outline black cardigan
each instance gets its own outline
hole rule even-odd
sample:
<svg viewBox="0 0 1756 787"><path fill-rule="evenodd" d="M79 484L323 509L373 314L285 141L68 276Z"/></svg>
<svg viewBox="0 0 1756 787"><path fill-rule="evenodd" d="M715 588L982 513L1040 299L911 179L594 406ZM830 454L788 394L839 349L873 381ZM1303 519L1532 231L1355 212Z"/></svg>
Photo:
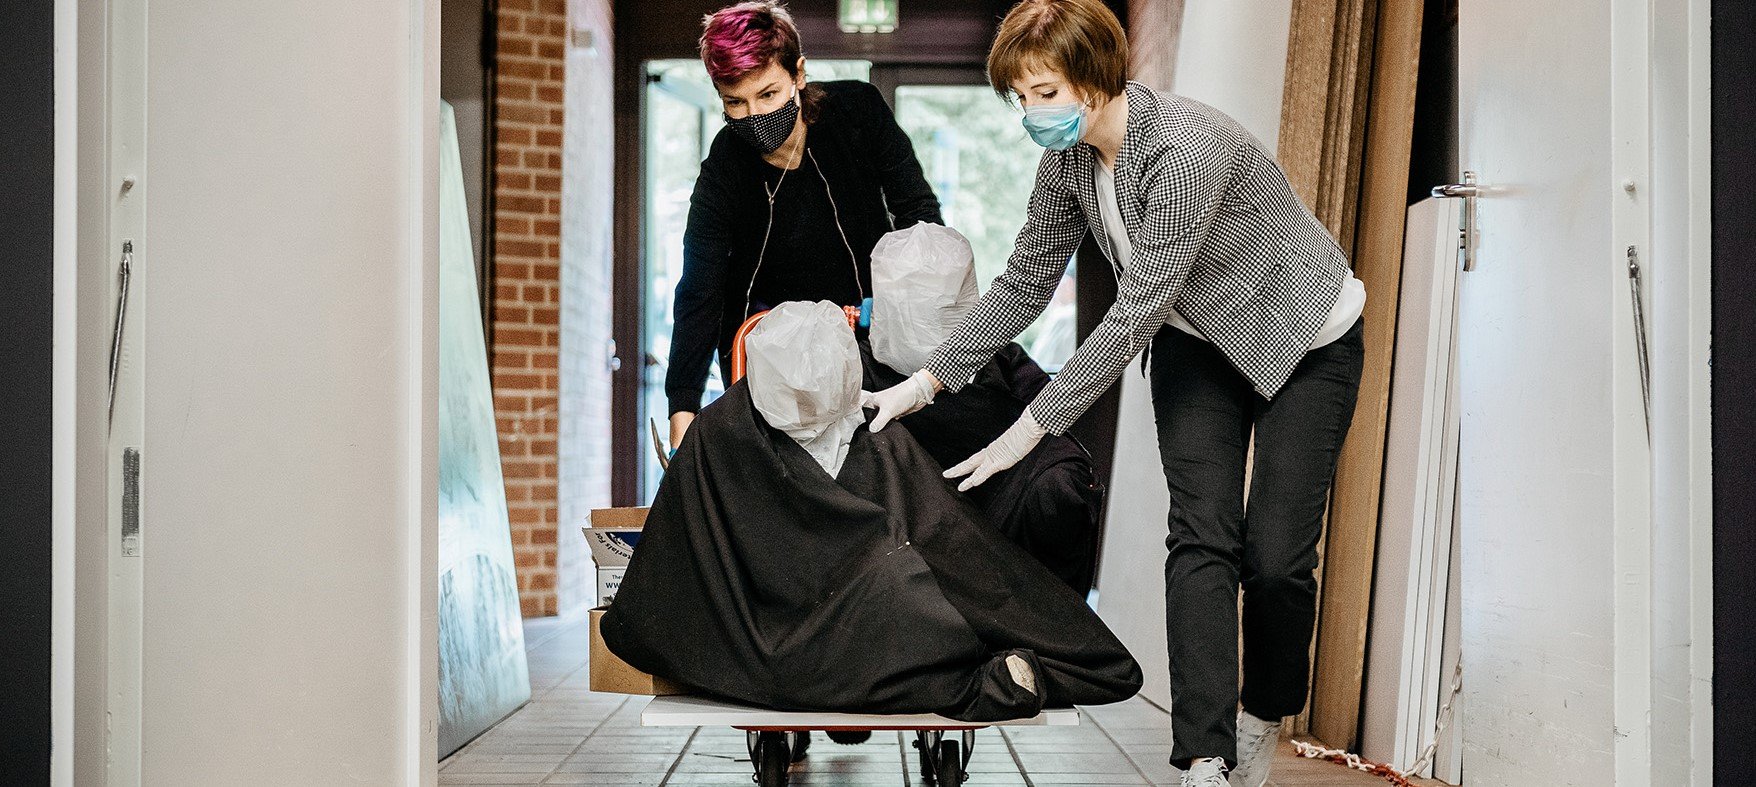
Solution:
<svg viewBox="0 0 1756 787"><path fill-rule="evenodd" d="M675 291L674 326L666 384L670 413L700 409L710 360L718 350L723 368L736 330L746 316L741 313L770 215L764 184L780 173L727 127L716 136L694 186L684 239L684 270ZM876 87L859 81L818 82L825 92L819 117L807 130L806 147L812 155L786 177L782 199L822 198L824 178L830 185L841 226L854 253L861 280L870 296L870 252L882 234L923 221L943 224L939 203L924 177L909 141ZM805 266L848 266L847 252L833 226L825 227L833 247L775 250L791 236L778 211L757 288L751 293L752 311L779 303L774 298L834 301L843 305L856 305L847 288L800 289L797 282L824 277Z"/></svg>

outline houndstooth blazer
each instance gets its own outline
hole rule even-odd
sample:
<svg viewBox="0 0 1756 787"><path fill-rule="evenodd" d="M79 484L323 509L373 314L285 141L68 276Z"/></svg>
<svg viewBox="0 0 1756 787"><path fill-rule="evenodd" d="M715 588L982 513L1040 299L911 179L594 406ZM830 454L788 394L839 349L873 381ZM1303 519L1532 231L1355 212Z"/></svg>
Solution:
<svg viewBox="0 0 1756 787"><path fill-rule="evenodd" d="M1125 87L1129 108L1126 131L1115 164L1115 186L1120 209L1133 249L1126 271L1116 264L1099 208L1094 180L1096 148L1082 143L1066 151L1046 151L1040 162L1025 221L1005 270L923 367L954 392L1043 311L1088 228L1099 238L1118 278L1117 301L1056 377L1030 404L1031 415L1052 433L1062 434L1109 388L1167 320L1173 308L1215 345L1265 398L1272 398L1289 378L1323 324L1351 271L1336 241L1295 196L1282 170L1257 140L1227 115L1198 102L1131 82Z"/></svg>

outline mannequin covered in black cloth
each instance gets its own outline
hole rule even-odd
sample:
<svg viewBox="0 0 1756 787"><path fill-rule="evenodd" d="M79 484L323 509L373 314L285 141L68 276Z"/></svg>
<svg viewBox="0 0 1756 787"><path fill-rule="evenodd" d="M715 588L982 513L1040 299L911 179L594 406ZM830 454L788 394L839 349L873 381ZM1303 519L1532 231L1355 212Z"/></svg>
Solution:
<svg viewBox="0 0 1756 787"><path fill-rule="evenodd" d="M972 247L958 231L926 222L886 234L872 250L873 294L870 337L861 344L865 391L883 391L906 380L967 314L979 299ZM1022 461L968 492L994 524L1080 595L1092 587L1104 491L1095 479L1091 457L1071 435L1047 435ZM1017 343L1009 343L978 371L972 382L956 392L940 392L933 405L899 419L943 468L950 468L982 450L1013 424L1050 378Z"/></svg>
<svg viewBox="0 0 1756 787"><path fill-rule="evenodd" d="M1096 480L1089 452L1071 435L1048 435L1019 463L967 493L996 527L1080 595L1092 586L1105 490ZM1005 346L972 382L955 393L939 392L933 405L899 419L942 467L949 468L987 446L1014 422L1050 378L1017 343ZM861 344L865 390L882 390L906 380L907 376L877 361L867 345Z"/></svg>
<svg viewBox="0 0 1756 787"><path fill-rule="evenodd" d="M942 479L936 462L903 427L872 434L862 425L855 430L835 477L796 440L768 424L753 402L748 378L701 412L670 464L616 599L600 623L608 649L637 668L725 697L777 709L881 713L935 712L966 721L994 721L1032 716L1046 706L1113 703L1135 695L1142 680L1137 662L1080 597L986 520L981 510Z"/></svg>

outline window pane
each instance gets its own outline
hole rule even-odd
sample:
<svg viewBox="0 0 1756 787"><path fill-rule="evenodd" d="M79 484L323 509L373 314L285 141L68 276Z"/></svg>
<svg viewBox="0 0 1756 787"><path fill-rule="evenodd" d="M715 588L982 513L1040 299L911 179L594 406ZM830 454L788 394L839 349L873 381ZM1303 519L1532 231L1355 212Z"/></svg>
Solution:
<svg viewBox="0 0 1756 787"><path fill-rule="evenodd" d="M1024 219L1035 172L1043 150L1029 139L1021 126L1018 112L1001 101L987 85L901 86L896 91L896 112L899 123L910 137L928 179L941 203L945 221L968 238L974 251L978 280L984 291L1003 270ZM1046 370L1057 371L1071 355L1075 345L1074 272L1071 264L1047 310L1017 339Z"/></svg>

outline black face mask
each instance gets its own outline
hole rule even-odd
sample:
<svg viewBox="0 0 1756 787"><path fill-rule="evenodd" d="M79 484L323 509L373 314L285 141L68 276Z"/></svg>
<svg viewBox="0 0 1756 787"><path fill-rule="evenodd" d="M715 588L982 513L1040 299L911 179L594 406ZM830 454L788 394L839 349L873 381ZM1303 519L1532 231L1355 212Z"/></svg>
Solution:
<svg viewBox="0 0 1756 787"><path fill-rule="evenodd" d="M765 114L753 114L740 118L725 117L725 121L739 137L765 155L777 150L792 133L799 112L798 93L796 88L793 96L780 108Z"/></svg>

